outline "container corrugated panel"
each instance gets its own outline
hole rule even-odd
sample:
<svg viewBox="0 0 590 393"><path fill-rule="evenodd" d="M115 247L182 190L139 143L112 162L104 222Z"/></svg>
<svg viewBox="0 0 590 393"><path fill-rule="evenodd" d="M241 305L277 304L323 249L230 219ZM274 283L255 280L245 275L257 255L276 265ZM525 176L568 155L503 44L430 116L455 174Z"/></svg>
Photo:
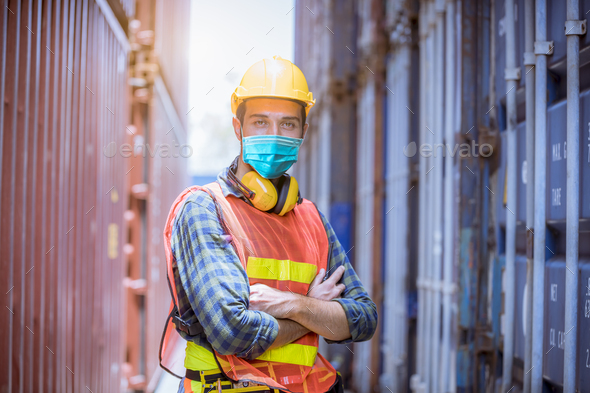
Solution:
<svg viewBox="0 0 590 393"><path fill-rule="evenodd" d="M553 55L548 57L548 63L550 67L555 64L566 60L567 48L565 31L564 29L566 18L567 5L565 1L558 0L547 1L547 41L553 41L554 45ZM579 3L579 11L580 19L587 18L587 13L590 8L590 0L581 0ZM580 49L587 47L590 43L590 37L586 34L580 37Z"/></svg>
<svg viewBox="0 0 590 393"><path fill-rule="evenodd" d="M183 115L176 112L169 94L159 76L155 82L153 98L150 108L149 129L147 133L147 142L152 146L159 146L158 153L149 159L148 167L149 185L149 194L147 200L147 257L145 274L149 289L146 300L146 346L145 350L146 368L146 375L151 375L159 369L158 354L161 336L171 299L166 278L166 264L163 240L163 234L165 222L172 204L176 198L190 183L187 174L187 158L192 152L191 148L186 146L187 138L186 133L179 119ZM164 145L170 146L169 153L164 152Z"/></svg>
<svg viewBox="0 0 590 393"><path fill-rule="evenodd" d="M125 285L126 323L125 360L126 374L130 388L138 389L145 386L145 369L142 349L144 344L145 336L144 331L146 327L145 313L143 311L145 303L144 299L146 286L144 267L145 261L145 252L147 240L145 234L145 197L147 186L147 179L144 172L148 151L144 136L145 132L142 121L137 121L126 127L127 135L128 151L125 155L125 175L128 184L129 200L125 216L127 227L124 249L127 259ZM133 110L132 117L136 118L139 111ZM140 104L135 103L131 108L136 109Z"/></svg>
<svg viewBox="0 0 590 393"><path fill-rule="evenodd" d="M565 335L566 331L564 326L565 316L565 277L566 271L565 260L562 258L556 258L546 263L545 268L544 332L543 349L543 376L552 383L558 385L563 385L563 378Z"/></svg>
<svg viewBox="0 0 590 393"><path fill-rule="evenodd" d="M547 120L547 147L546 151L547 163L546 213L548 221L565 220L566 212L566 109L566 101L561 101L548 109Z"/></svg>
<svg viewBox="0 0 590 393"><path fill-rule="evenodd" d="M506 40L505 16L505 0L499 0L494 2L495 20L495 24L493 27L496 37L495 52L492 58L496 65L495 80L496 96L505 102L506 92L507 92L504 70L505 70L506 54L505 40ZM525 75L526 71L524 67L523 55L519 55L524 52L525 38L525 34L524 29L525 25L524 20L524 0L514 0L515 33L516 37L515 46L515 65L521 69L521 75ZM518 83L517 87L525 85L525 79L523 76Z"/></svg>
<svg viewBox="0 0 590 393"><path fill-rule="evenodd" d="M170 93L174 105L178 110L180 121L186 131L188 124L188 118L185 114L192 109L187 107L188 97L188 56L190 52L190 0L182 0L168 1L162 0L155 0L156 4L155 21L155 50L161 69L161 74ZM201 94L207 94L204 90Z"/></svg>
<svg viewBox="0 0 590 393"><path fill-rule="evenodd" d="M547 41L554 41L553 55L548 58L548 64L550 65L565 58L567 49L566 44L566 38L564 28L566 17L566 11L567 7L565 2L558 0L555 0L547 2Z"/></svg>
<svg viewBox="0 0 590 393"><path fill-rule="evenodd" d="M548 109L547 116L548 137L547 142L547 218L548 222L557 221L564 221L566 213L566 179L567 145L566 141L567 101L560 101ZM590 219L590 152L588 146L590 142L590 110L590 91L584 91L580 97L580 163L581 179L580 186L581 208L581 217ZM522 122L517 127L517 181L518 187L517 192L518 204L516 213L518 221L524 222L526 213L526 167L524 163L526 159L526 122ZM496 200L496 208L502 209L506 171L504 154L502 150L501 162L498 174L498 185L502 197ZM505 213L497 210L498 223L505 225ZM501 149L506 144L503 134Z"/></svg>
<svg viewBox="0 0 590 393"><path fill-rule="evenodd" d="M515 299L514 322L514 356L524 362L525 344L525 324L526 304L525 300L526 282L526 256L522 255L515 255Z"/></svg>
<svg viewBox="0 0 590 393"><path fill-rule="evenodd" d="M354 132L355 128L354 111L354 92L350 86L356 70L354 25L350 22L354 14L354 2L350 0L341 1L336 4L325 1L321 2L305 0L297 2L292 12L295 16L295 64L299 66L305 75L309 87L317 101L308 118L309 127L305 142L301 147L299 161L292 167L292 174L297 178L303 196L314 201L328 218L343 248L350 251L347 255L352 261L354 252L352 238L354 231L353 221L354 175L356 170L354 158ZM336 360L336 364L346 380L348 379L352 354L345 346L328 345L321 339L319 351L329 360ZM313 167L315 162L321 163L320 170ZM327 56L319 54L331 54Z"/></svg>
<svg viewBox="0 0 590 393"><path fill-rule="evenodd" d="M580 191L581 195L580 204L580 214L582 218L590 219L590 91L585 91L580 98L580 150Z"/></svg>
<svg viewBox="0 0 590 393"><path fill-rule="evenodd" d="M578 311L578 364L577 368L578 388L590 386L590 262L588 259L582 260L581 258L580 263L579 290L578 299L579 304Z"/></svg>
<svg viewBox="0 0 590 393"><path fill-rule="evenodd" d="M119 26L105 16L106 3L87 1L38 3L12 1L0 10L1 81L0 90L4 102L0 109L1 135L1 237L0 280L5 293L5 311L0 319L0 369L9 371L0 373L0 391L13 392L43 391L56 392L111 392L119 390L121 382L122 340L122 283L124 264L121 248L125 226L122 217L127 198L125 178L119 174L124 162L118 154L111 155L112 149L124 143L124 127L129 115L126 58L127 46Z"/></svg>
<svg viewBox="0 0 590 393"><path fill-rule="evenodd" d="M567 101L562 101L549 108L547 118L548 133L547 144L547 221L564 221L566 216L567 180L566 172L567 162L567 137L566 133L567 117ZM590 114L587 108L590 103L590 91L586 91L580 94L580 188L581 217L590 218L590 162L589 155L590 135L589 126Z"/></svg>
<svg viewBox="0 0 590 393"><path fill-rule="evenodd" d="M119 0L119 2L124 11L127 18L130 19L134 17L135 15L135 0Z"/></svg>
<svg viewBox="0 0 590 393"><path fill-rule="evenodd" d="M547 122L548 126L547 153L547 218L549 222L565 221L567 192L566 182L567 146L566 139L567 101L560 101L548 109ZM581 218L590 218L590 109L590 91L586 91L580 94L580 208ZM517 198L518 204L515 212L519 221L524 223L526 212L526 175L528 164L525 164L526 158L526 122L521 122L517 127ZM499 195L495 202L496 216L497 222L501 227L505 227L505 218L506 210L503 204L506 172L505 136L501 133L500 158L500 165L498 170L497 183ZM500 239L500 245L504 241Z"/></svg>
<svg viewBox="0 0 590 393"><path fill-rule="evenodd" d="M507 148L506 150L507 141L506 132L501 132L499 138L498 148L499 160L499 166L497 170L496 183L496 187L499 195L495 198L494 203L496 218L496 222L499 227L506 228L506 217L507 211L504 205L504 198L506 182L507 154ZM497 239L499 246L498 250L500 253L504 253L504 240L500 234L498 234Z"/></svg>
<svg viewBox="0 0 590 393"><path fill-rule="evenodd" d="M371 78L359 91L359 101L357 111L358 116L357 179L356 211L357 221L355 239L356 255L369 262L374 260L374 251L372 247L372 236L366 236L374 227L374 184L375 180L374 167L375 121L372 110L375 106L375 80ZM371 342L363 342L354 344L355 352L355 362L356 366L353 374L356 386L363 393L371 390L361 386L370 384L369 368L371 356ZM371 263L360 263L355 266L357 273L368 293L372 296L374 283L373 276L373 267Z"/></svg>
<svg viewBox="0 0 590 393"><path fill-rule="evenodd" d="M579 16L580 14L580 19L588 19L588 10L590 10L590 0L580 0L579 3L580 11ZM580 49L589 47L590 45L590 34L586 34L580 37Z"/></svg>
<svg viewBox="0 0 590 393"><path fill-rule="evenodd" d="M572 327L565 327L565 274L571 274L566 267L564 257L557 257L546 263L545 280L545 312L543 374L548 381L555 385L561 386L563 382L564 352L565 342ZM590 261L586 258L579 258L578 323L578 346L577 385L580 392L585 392L590 383Z"/></svg>
<svg viewBox="0 0 590 393"><path fill-rule="evenodd" d="M501 335L503 335L502 324L504 307L503 306L503 300L504 296L502 287L503 281L503 273L506 261L505 255L500 255L494 259L492 271L492 295L490 298L491 322L493 334L493 343L494 347L499 347L500 339Z"/></svg>
<svg viewBox="0 0 590 393"><path fill-rule="evenodd" d="M309 114L307 121L309 125L309 131L306 137L307 142L301 146L303 154L293 168L293 173L300 182L301 191L303 196L317 203L320 210L326 214L330 214L328 206L331 195L331 179L328 174L330 162L330 143L333 139L329 135L333 133L331 124L333 120L331 114L332 106L325 104L330 94L330 83L332 79L332 73L330 69L331 56L319 56L320 53L330 53L334 44L331 40L327 39L326 33L332 35L325 27L334 25L329 18L332 12L331 5L326 2L317 2L307 0L298 2L292 11L295 15L295 62L305 75L308 85L316 100L316 104Z"/></svg>
<svg viewBox="0 0 590 393"><path fill-rule="evenodd" d="M522 122L516 126L517 140L516 176L517 190L517 204L515 213L517 217L517 221L524 225L519 228L523 231L526 231L526 206L527 173L528 167L528 163L526 163L526 122Z"/></svg>
<svg viewBox="0 0 590 393"><path fill-rule="evenodd" d="M500 155L499 162L499 166L497 170L496 184L497 192L494 199L494 209L496 209L496 221L502 228L506 228L506 214L516 214L517 222L525 223L526 219L526 175L527 171L526 154L526 122L521 122L516 126L517 142L517 165L516 169L517 173L517 203L516 207L509 207L509 211L504 204L506 197L507 154L507 143L506 132L500 133L500 142L497 148L498 152L496 154ZM505 239L498 239L503 244Z"/></svg>

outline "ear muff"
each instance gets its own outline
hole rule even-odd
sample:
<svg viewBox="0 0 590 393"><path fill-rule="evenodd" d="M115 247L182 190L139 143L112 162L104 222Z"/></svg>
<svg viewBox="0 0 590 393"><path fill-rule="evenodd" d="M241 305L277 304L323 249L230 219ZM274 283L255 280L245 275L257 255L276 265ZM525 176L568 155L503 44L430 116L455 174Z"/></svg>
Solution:
<svg viewBox="0 0 590 393"><path fill-rule="evenodd" d="M276 189L271 181L263 177L255 171L250 171L245 174L241 180L246 187L253 191L255 195L251 200L254 207L262 211L274 213L282 216L291 210L295 207L300 198L298 183L295 178L286 174L282 175Z"/></svg>
<svg viewBox="0 0 590 393"><path fill-rule="evenodd" d="M272 212L282 216L291 210L295 207L299 199L299 192L298 183L295 178L285 174L279 180L278 188L279 190L278 194L279 196L277 203Z"/></svg>
<svg viewBox="0 0 590 393"><path fill-rule="evenodd" d="M277 190L270 180L262 177L255 171L249 171L243 176L241 180L244 185L255 193L255 196L251 200L254 207L265 212L272 210L276 206L278 199Z"/></svg>

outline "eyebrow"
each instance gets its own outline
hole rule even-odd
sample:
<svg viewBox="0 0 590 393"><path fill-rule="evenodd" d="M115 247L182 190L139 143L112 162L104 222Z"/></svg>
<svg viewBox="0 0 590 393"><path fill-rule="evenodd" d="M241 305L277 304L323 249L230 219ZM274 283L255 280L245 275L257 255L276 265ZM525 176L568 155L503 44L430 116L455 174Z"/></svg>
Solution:
<svg viewBox="0 0 590 393"><path fill-rule="evenodd" d="M299 117L295 116L284 116L286 117L282 117L281 120L295 120L299 121L301 120ZM264 114L252 114L248 117L257 117L268 118L270 117Z"/></svg>

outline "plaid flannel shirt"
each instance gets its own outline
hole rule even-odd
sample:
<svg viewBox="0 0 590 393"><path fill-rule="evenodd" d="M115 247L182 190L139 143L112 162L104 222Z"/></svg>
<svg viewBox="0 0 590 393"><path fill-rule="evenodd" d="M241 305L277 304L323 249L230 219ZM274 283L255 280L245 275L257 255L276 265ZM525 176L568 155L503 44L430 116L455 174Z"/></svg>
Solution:
<svg viewBox="0 0 590 393"><path fill-rule="evenodd" d="M253 359L263 354L272 344L278 333L278 321L266 312L248 310L250 289L248 279L239 259L218 220L213 200L202 190L189 195L174 223L171 239L171 247L174 258L173 273L178 294L179 312L182 318L189 323L199 320L205 331L198 336L190 336L179 330L181 336L209 350L215 349L220 354ZM349 343L369 340L375 332L378 321L376 306L367 293L352 266L333 229L321 212L321 217L330 243L334 243L328 269L329 275L341 264L346 268L341 281L346 287L339 298L333 299L341 304L347 317L351 338L339 341L324 339L327 343ZM232 195L250 203L241 190L228 177L229 166L216 177L225 196Z"/></svg>

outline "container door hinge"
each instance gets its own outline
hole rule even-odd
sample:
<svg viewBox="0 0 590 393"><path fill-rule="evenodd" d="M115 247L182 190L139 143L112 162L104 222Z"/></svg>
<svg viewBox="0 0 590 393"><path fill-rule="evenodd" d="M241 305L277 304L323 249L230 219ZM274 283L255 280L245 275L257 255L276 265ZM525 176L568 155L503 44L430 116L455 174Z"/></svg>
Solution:
<svg viewBox="0 0 590 393"><path fill-rule="evenodd" d="M585 19L583 20L569 20L565 21L565 25L564 29L565 33L566 36L573 35L582 35L586 34L586 21Z"/></svg>
<svg viewBox="0 0 590 393"><path fill-rule="evenodd" d="M553 55L554 41L536 41L534 44L534 51L535 55Z"/></svg>
<svg viewBox="0 0 590 393"><path fill-rule="evenodd" d="M521 76L521 69L516 67L511 69L507 68L504 71L504 76L506 81L515 80L515 81L520 80Z"/></svg>

